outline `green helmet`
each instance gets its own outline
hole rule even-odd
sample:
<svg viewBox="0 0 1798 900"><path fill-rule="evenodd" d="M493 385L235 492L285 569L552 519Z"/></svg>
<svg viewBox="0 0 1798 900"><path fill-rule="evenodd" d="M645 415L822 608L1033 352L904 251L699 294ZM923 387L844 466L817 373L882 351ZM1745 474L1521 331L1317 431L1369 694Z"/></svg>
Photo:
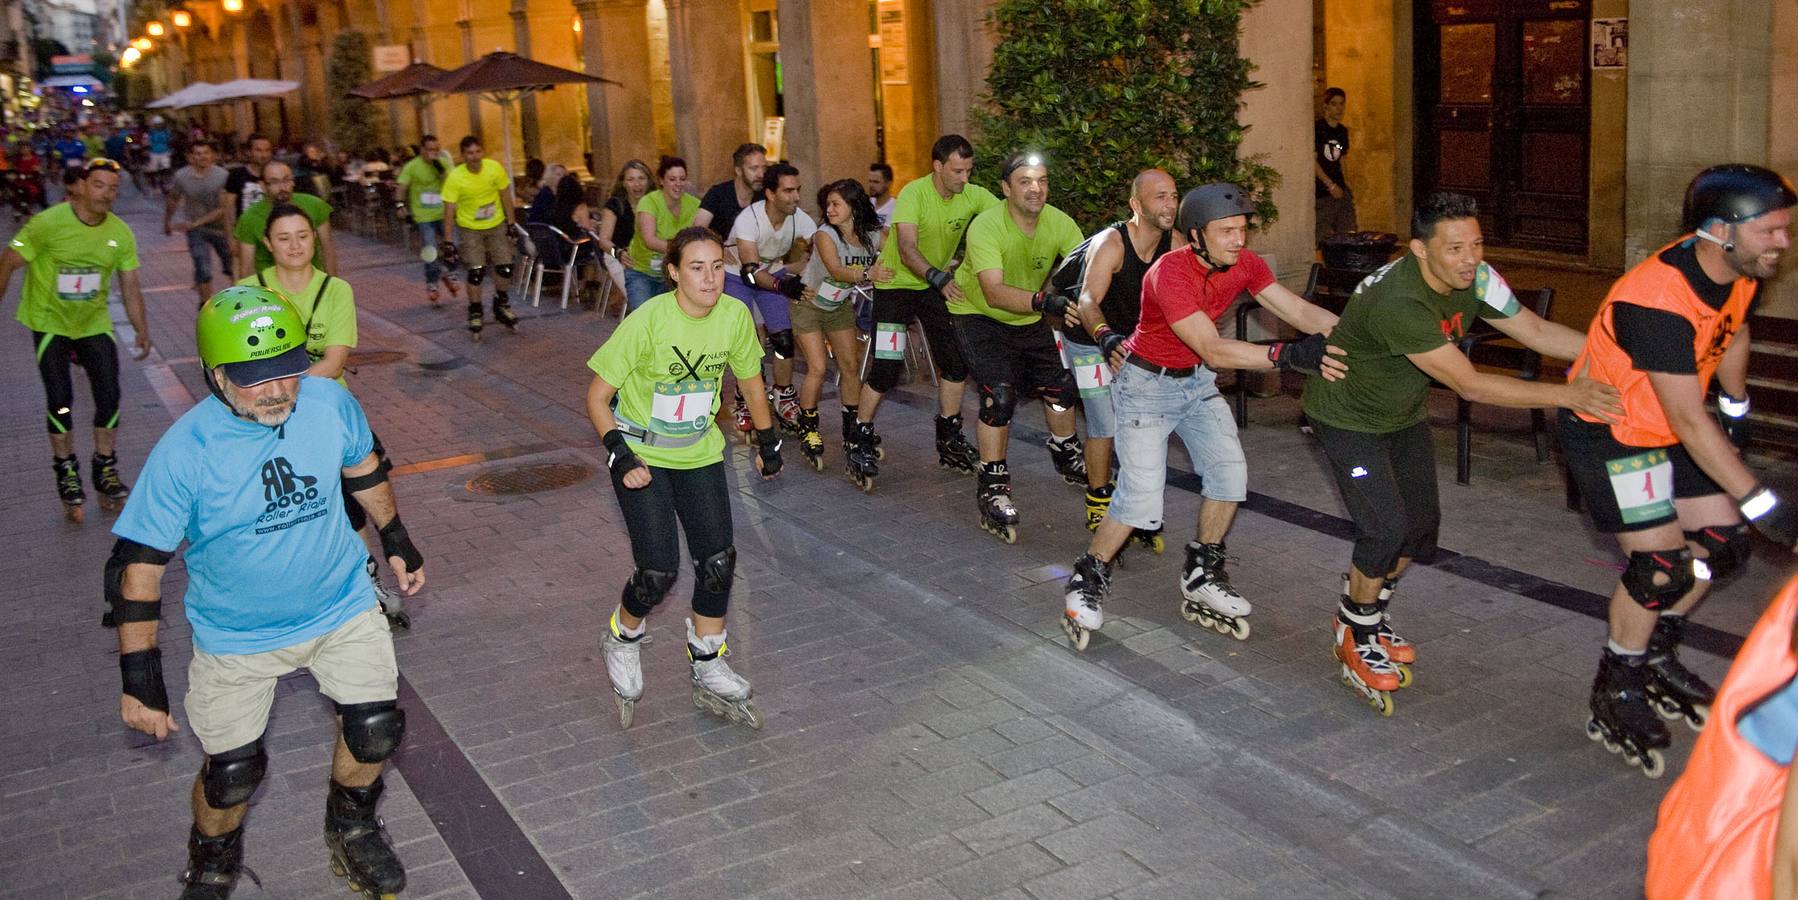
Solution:
<svg viewBox="0 0 1798 900"><path fill-rule="evenodd" d="M202 364L208 371L221 366L232 383L240 387L248 387L272 380L300 375L310 366L310 360L305 350L306 334L300 318L288 301L269 289L249 286L231 286L217 293L201 307L196 320L197 347Z"/></svg>

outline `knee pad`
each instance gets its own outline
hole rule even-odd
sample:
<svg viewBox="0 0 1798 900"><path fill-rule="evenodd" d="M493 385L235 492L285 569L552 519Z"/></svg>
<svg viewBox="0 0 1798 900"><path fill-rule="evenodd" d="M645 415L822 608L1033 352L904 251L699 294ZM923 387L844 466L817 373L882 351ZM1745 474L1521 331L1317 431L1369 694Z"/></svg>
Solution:
<svg viewBox="0 0 1798 900"><path fill-rule="evenodd" d="M1683 547L1676 550L1648 551L1635 551L1630 554L1630 561L1621 578L1622 583L1631 598L1644 608L1650 610L1659 610L1670 607L1686 594L1697 581L1693 555L1689 548ZM1657 583L1656 575L1666 576L1666 583Z"/></svg>
<svg viewBox="0 0 1798 900"><path fill-rule="evenodd" d="M784 360L793 358L795 354L795 340L794 333L791 329L771 332L768 336L768 341L770 349L777 358Z"/></svg>
<svg viewBox="0 0 1798 900"><path fill-rule="evenodd" d="M1747 525L1739 523L1727 526L1708 526L1697 531L1685 532L1687 539L1705 550L1708 555L1704 561L1710 573L1710 580L1717 582L1739 570L1751 556L1752 542Z"/></svg>
<svg viewBox="0 0 1798 900"><path fill-rule="evenodd" d="M903 360L874 358L870 363L864 384L872 388L877 392L884 395L898 385L904 366Z"/></svg>
<svg viewBox="0 0 1798 900"><path fill-rule="evenodd" d="M512 277L514 270L514 264L496 264L494 268L497 278L504 280L508 280Z"/></svg>
<svg viewBox="0 0 1798 900"><path fill-rule="evenodd" d="M987 384L983 383L979 385L980 406L978 416L980 422L993 427L1006 427L1015 413L1016 397L1012 384L1007 383Z"/></svg>
<svg viewBox="0 0 1798 900"><path fill-rule="evenodd" d="M645 616L663 600L677 579L677 573L646 569L637 569L628 581L623 591L622 603L627 611L638 617Z"/></svg>
<svg viewBox="0 0 1798 900"><path fill-rule="evenodd" d="M203 767L201 778L204 799L212 809L227 809L248 801L266 774L268 758L260 738L250 744L221 753L208 755Z"/></svg>
<svg viewBox="0 0 1798 900"><path fill-rule="evenodd" d="M737 552L732 545L694 564L696 578L704 590L717 594L728 594L733 583Z"/></svg>
<svg viewBox="0 0 1798 900"><path fill-rule="evenodd" d="M405 731L405 712L397 708L394 700L366 703L338 705L344 742L351 754L358 762L366 764L377 763L388 759L399 746Z"/></svg>
<svg viewBox="0 0 1798 900"><path fill-rule="evenodd" d="M1070 372L1067 377L1056 383L1042 387L1038 392L1041 398L1053 411L1058 413L1068 411L1073 407L1077 393Z"/></svg>
<svg viewBox="0 0 1798 900"><path fill-rule="evenodd" d="M479 286L484 282L486 271L486 266L471 267L467 273L467 283L471 286Z"/></svg>

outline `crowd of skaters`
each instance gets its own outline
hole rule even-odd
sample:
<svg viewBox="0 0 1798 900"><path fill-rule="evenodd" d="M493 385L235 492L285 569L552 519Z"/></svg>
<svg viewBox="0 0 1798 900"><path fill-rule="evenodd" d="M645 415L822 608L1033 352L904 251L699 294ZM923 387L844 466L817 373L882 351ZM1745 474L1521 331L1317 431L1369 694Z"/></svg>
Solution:
<svg viewBox="0 0 1798 900"><path fill-rule="evenodd" d="M697 707L759 729L750 681L730 665L726 621L736 565L724 449L733 432L751 443L760 478L782 474L784 433L814 469L825 468L820 406L834 359L846 473L870 493L887 456L874 425L884 396L900 384L916 323L936 369L935 449L941 466L973 477L977 524L1012 544L1023 516L1011 498L1010 426L1020 404L1040 401L1056 475L1085 492L1091 541L1066 582L1062 624L1077 649L1103 628L1103 605L1118 555L1132 542L1161 553L1169 436L1180 436L1204 488L1176 588L1183 618L1246 641L1251 604L1229 581L1226 539L1251 466L1215 381L1219 369L1302 373L1304 408L1358 532L1330 627L1342 679L1384 716L1413 677L1419 649L1396 631L1390 605L1408 564L1434 550L1439 505L1424 397L1432 382L1497 406L1560 408L1563 440L1599 531L1616 535L1628 562L1614 596L1586 731L1647 775L1660 775L1669 717L1704 726L1716 692L1677 660L1686 618L1712 584L1744 566L1751 529L1791 550L1798 539L1798 512L1745 466L1747 313L1787 246L1796 192L1783 176L1751 165L1716 166L1692 181L1681 235L1618 282L1587 332L1544 321L1522 306L1485 255L1475 202L1450 192L1423 197L1413 212L1406 252L1365 279L1339 315L1285 289L1252 248L1255 198L1229 182L1183 187L1156 168L1117 186L1127 217L1089 234L1050 202L1054 162L1024 148L990 160L959 134L933 144L930 171L897 191L885 164L806 190L798 170L748 142L732 153L732 178L697 192L682 158L626 162L597 205L576 171L532 160L522 186L470 135L450 150L430 134L402 155L331 156L315 143L284 153L256 134L234 148L153 119L137 135L73 135L48 149L65 173L67 200L32 217L0 259L0 283L25 270L19 318L32 330L46 391L59 494L76 521L85 500L73 439L71 360L88 369L95 397L93 487L121 513L106 574L107 624L119 630L124 721L161 739L176 730L156 647L161 571L185 542L195 649L185 712L207 755L195 785L185 898L227 897L241 871L243 815L267 765L261 737L275 677L309 667L341 716L326 817L334 868L371 897L398 893L405 875L377 816L381 769L405 731L389 629L411 626L401 600L424 585L423 558L398 517L383 450L343 375L357 333L353 287L337 273L329 197L343 188L385 186L419 233L427 302L466 295L469 332L480 338L492 279L491 319L515 329L509 290L522 256L554 254L592 309L610 280L625 316L592 356L588 407L627 527L635 566L603 628L602 651L625 728L645 694L640 657L652 614L679 581L679 538L686 537L694 586L684 635ZM151 349L132 233L110 210L125 177L165 196L164 233L184 233L193 259L199 351L211 394L163 435L132 490L119 475L117 361L105 304L116 273L140 358ZM1474 369L1455 343L1476 318L1550 357L1577 360L1565 383L1527 383ZM1339 91L1319 123L1318 204L1352 229ZM1256 344L1223 337L1216 324L1242 294L1270 310L1295 336ZM290 573L278 597L240 584L252 565ZM358 531L370 524L399 586L390 591ZM1745 732L1777 744L1788 732L1745 720ZM975 181L976 159L997 171L998 195ZM970 442L962 409L971 378L976 412ZM29 142L6 153L11 169L38 149Z"/></svg>

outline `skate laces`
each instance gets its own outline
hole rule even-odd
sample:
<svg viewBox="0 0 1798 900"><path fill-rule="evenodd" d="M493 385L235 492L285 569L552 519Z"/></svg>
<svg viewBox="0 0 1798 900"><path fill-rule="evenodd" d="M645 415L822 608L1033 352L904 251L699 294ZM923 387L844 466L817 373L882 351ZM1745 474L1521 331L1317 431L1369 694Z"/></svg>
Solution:
<svg viewBox="0 0 1798 900"><path fill-rule="evenodd" d="M1378 626L1364 625L1347 619L1339 613L1338 624L1349 631L1353 639L1353 650L1360 662L1376 673L1396 673L1398 670L1385 647L1379 640Z"/></svg>
<svg viewBox="0 0 1798 900"><path fill-rule="evenodd" d="M820 434L815 427L803 432L801 436L801 440L805 447L810 450L821 451L824 447L824 443Z"/></svg>

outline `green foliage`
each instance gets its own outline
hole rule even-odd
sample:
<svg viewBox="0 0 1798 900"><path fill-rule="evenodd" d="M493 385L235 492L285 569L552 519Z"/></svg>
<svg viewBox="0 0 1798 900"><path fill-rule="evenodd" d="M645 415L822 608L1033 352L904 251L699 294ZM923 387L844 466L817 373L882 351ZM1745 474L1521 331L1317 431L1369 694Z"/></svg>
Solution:
<svg viewBox="0 0 1798 900"><path fill-rule="evenodd" d="M328 65L329 129L330 137L337 147L360 155L377 146L378 138L377 112L372 101L347 96L348 91L371 80L371 45L366 35L359 31L349 30L338 34L333 43Z"/></svg>
<svg viewBox="0 0 1798 900"><path fill-rule="evenodd" d="M1242 159L1237 152L1246 129L1236 121L1243 91L1257 85L1249 78L1253 65L1238 54L1238 30L1241 13L1255 0L1000 0L991 15L1000 38L989 73L987 107L976 111L983 174L996 185L999 161L1020 149L1040 150L1050 158L1051 203L1073 216L1088 232L1127 215L1127 182L1141 169L1158 166L1171 174L1182 191L1209 181L1231 180L1258 196L1263 222L1271 222L1276 212L1269 197L1280 176L1257 158Z"/></svg>

